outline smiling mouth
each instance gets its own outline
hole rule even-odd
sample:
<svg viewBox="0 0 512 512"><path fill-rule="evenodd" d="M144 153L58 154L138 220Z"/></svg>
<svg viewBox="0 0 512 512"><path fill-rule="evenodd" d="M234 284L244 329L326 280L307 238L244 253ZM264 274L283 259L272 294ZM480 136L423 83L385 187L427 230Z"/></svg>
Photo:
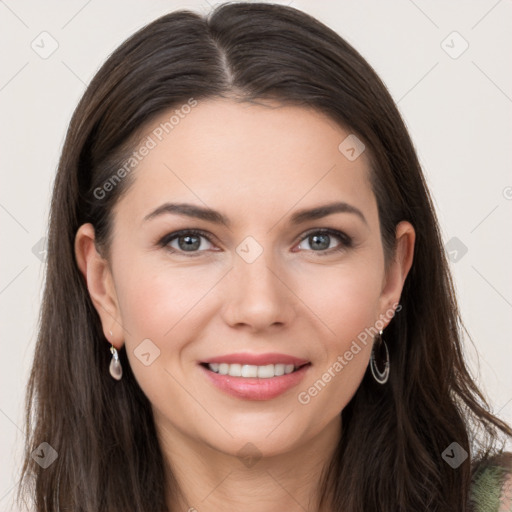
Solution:
<svg viewBox="0 0 512 512"><path fill-rule="evenodd" d="M306 366L308 366L312 363L308 363L298 366L291 364L271 364L258 366L257 365L218 363L201 363L202 366L215 373L220 375L224 375L233 377L266 379L291 374Z"/></svg>

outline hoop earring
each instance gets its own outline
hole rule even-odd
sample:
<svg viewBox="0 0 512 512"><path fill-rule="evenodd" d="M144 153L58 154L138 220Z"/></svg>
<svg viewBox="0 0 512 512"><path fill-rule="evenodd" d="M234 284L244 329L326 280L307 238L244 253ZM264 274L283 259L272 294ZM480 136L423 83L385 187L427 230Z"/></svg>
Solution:
<svg viewBox="0 0 512 512"><path fill-rule="evenodd" d="M378 367L376 362L375 353L375 348L376 342L374 342L371 353L370 362L370 366L371 372L376 382L382 385L388 381L390 370L390 365L389 354L387 346L385 342L382 337L383 332L382 329L379 333L380 340L384 346L385 350L386 357L384 365L384 370L381 372Z"/></svg>
<svg viewBox="0 0 512 512"><path fill-rule="evenodd" d="M112 358L109 367L109 371L111 376L116 380L121 380L123 372L118 353L116 349L112 343L110 350L112 354ZM109 331L111 335L112 337L112 331Z"/></svg>

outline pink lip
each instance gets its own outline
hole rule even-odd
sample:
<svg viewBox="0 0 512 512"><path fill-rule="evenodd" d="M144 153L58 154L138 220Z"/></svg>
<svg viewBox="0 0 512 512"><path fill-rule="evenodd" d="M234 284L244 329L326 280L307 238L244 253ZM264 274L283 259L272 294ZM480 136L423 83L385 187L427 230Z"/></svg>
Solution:
<svg viewBox="0 0 512 512"><path fill-rule="evenodd" d="M307 364L297 370L289 374L270 378L252 378L234 377L227 375L223 375L216 373L201 365L198 366L204 373L207 378L218 388L224 392L234 397L249 400L270 400L280 395L299 384L303 380L311 365ZM224 359L223 361L228 362Z"/></svg>
<svg viewBox="0 0 512 512"><path fill-rule="evenodd" d="M310 361L284 354L274 353L255 354L245 353L234 353L207 359L201 363L212 363L243 364L261 366L272 364L292 364L295 366L301 366L308 363Z"/></svg>

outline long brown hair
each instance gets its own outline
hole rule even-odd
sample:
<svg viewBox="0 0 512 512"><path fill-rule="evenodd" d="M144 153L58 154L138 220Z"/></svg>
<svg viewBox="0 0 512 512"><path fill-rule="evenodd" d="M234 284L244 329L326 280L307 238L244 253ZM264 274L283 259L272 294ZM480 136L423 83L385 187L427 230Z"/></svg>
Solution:
<svg viewBox="0 0 512 512"><path fill-rule="evenodd" d="M155 512L166 511L164 460L157 438L150 404L132 374L124 349L119 352L125 373L121 382L114 382L108 371L110 355L99 319L74 258L74 237L80 225L90 221L95 227L98 246L108 255L113 207L133 180L125 179L101 197L96 191L124 164L144 126L164 111L194 99L228 97L238 101L272 100L319 110L363 140L371 157L371 183L377 199L383 245L388 262L393 255L396 224L407 219L416 229L415 258L401 295L401 309L385 331L392 369L388 383L380 387L367 372L353 398L342 412L343 436L326 468L321 487L321 505L330 504L331 511L370 512L468 511L472 472L479 462L504 449L497 446L501 437L512 436L512 428L490 413L488 404L467 370L462 349L463 327L434 209L411 139L390 94L368 63L336 33L305 13L280 5L251 3L223 4L206 17L187 11L177 11L155 20L128 39L109 57L89 85L71 120L54 184L49 231L46 278L36 350L27 393L27 429L26 454L18 496L33 498L36 511ZM47 469L39 466L30 455L43 442L49 443L59 455ZM470 455L456 470L448 465L441 454L455 442Z"/></svg>

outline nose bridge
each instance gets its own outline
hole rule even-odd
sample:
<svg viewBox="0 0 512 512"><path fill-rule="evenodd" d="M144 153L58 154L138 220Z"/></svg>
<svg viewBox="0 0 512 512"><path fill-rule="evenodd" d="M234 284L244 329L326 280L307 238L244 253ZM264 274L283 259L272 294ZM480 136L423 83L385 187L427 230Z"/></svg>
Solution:
<svg viewBox="0 0 512 512"><path fill-rule="evenodd" d="M231 324L243 323L259 329L269 326L275 323L287 323L291 317L292 305L291 294L283 282L285 277L280 277L272 258L272 253L270 249L266 250L254 240L246 239L236 249L237 254L234 259L234 266L229 284L227 312L227 321Z"/></svg>

